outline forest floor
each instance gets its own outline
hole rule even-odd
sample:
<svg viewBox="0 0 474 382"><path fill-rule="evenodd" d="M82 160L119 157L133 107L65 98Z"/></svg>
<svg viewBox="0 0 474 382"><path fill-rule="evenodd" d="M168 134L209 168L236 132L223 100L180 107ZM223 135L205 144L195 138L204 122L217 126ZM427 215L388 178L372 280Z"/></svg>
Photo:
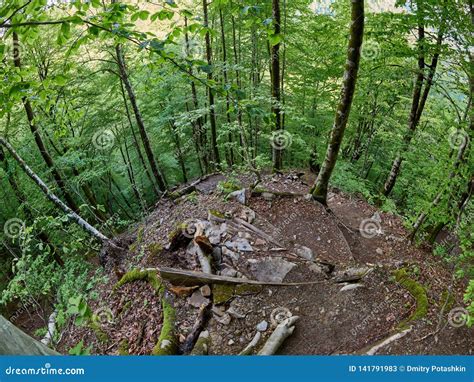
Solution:
<svg viewBox="0 0 474 382"><path fill-rule="evenodd" d="M231 287L219 284L173 285L167 284L167 296L172 302L176 312L175 328L178 345L183 344L206 306L209 312L201 328L209 335L209 354L239 354L260 330L261 339L257 348L262 346L282 317L297 316L296 329L279 350L279 354L363 354L370 352L380 354L472 354L474 330L457 324L460 320L452 315L462 304L465 281L453 281L453 270L427 248L415 246L404 239L407 234L401 218L395 215L381 212L365 201L337 190L331 191L328 203L329 210L305 197L314 178L312 174L292 172L278 175L268 174L263 176L256 195L246 195L246 206L222 192L222 185L249 189L255 178L249 175L234 177L226 184L224 175L212 175L196 185L195 191L177 198L163 198L146 220L119 237L120 242L129 245L129 254L107 267L109 282L100 286L100 299L91 303L91 309L98 312L100 328L71 326L63 335L57 350L65 353L82 339L97 354L151 354L163 326L161 300L147 281L135 281L113 289L125 270L164 267L201 271L193 238L177 240L177 227L188 227L192 224L202 224L212 247L212 269L214 274L273 283L304 283L290 286L265 285L248 287ZM380 347L373 348L398 332L401 337Z"/></svg>

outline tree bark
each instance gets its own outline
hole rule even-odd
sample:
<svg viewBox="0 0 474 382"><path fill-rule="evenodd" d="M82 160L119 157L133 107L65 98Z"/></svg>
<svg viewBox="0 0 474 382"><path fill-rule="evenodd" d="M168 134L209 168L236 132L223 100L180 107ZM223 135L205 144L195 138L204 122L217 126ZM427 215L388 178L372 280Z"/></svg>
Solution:
<svg viewBox="0 0 474 382"><path fill-rule="evenodd" d="M66 213L69 219L73 221L90 234L105 244L110 244L110 239L96 229L81 217L55 195L43 181L26 163L18 154L14 148L3 138L0 137L0 145L3 145L10 154L29 177L33 180L46 196L53 203L64 212Z"/></svg>
<svg viewBox="0 0 474 382"><path fill-rule="evenodd" d="M148 161L154 177L160 191L166 190L166 182L158 167L148 136L140 110L137 103L135 94L128 75L122 51L120 44L117 44L115 48L120 75L128 95L136 120L139 131Z"/></svg>
<svg viewBox="0 0 474 382"><path fill-rule="evenodd" d="M278 134L283 128L282 124L280 104L281 100L281 95L280 64L280 56L279 58L280 42L271 47L271 79L272 109L271 111L274 116L274 134ZM279 0L272 0L272 11L274 27L274 35L280 35L281 31L281 24L280 4ZM272 149L272 160L274 169L279 170L282 168L282 160L283 148L273 144Z"/></svg>
<svg viewBox="0 0 474 382"><path fill-rule="evenodd" d="M35 122L35 117L33 109L27 97L23 97L22 99L30 129L34 137L35 142L45 163L50 170L56 183L60 189L69 207L76 212L78 211L78 207L74 200L67 190L65 183L61 175L55 166L54 162L43 141ZM21 69L21 62L19 40L17 33L14 31L13 36L14 62L14 67Z"/></svg>
<svg viewBox="0 0 474 382"><path fill-rule="evenodd" d="M211 149L213 156L214 167L220 168L220 161L219 150L217 144L217 137L216 116L214 95L212 87L208 87L209 107L209 117L211 129ZM211 40L209 31L207 31L205 36L206 54L207 63L209 67L208 69L207 78L208 81L213 81L212 66L212 51ZM204 27L209 29L208 9L208 5L207 0L203 0Z"/></svg>
<svg viewBox="0 0 474 382"><path fill-rule="evenodd" d="M352 8L350 38L341 96L337 110L329 144L327 150L325 159L321 170L311 191L313 198L326 206L327 200L328 184L337 160L338 155L349 116L356 85L359 66L361 45L362 45L364 28L364 0L352 0Z"/></svg>

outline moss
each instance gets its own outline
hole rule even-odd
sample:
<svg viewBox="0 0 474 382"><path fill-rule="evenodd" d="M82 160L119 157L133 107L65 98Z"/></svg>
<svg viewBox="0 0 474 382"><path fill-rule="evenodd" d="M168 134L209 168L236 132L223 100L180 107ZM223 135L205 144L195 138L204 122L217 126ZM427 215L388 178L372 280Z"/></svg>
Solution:
<svg viewBox="0 0 474 382"><path fill-rule="evenodd" d="M146 248L147 252L148 252L150 257L155 257L159 255L163 250L163 245L160 243L150 243Z"/></svg>
<svg viewBox="0 0 474 382"><path fill-rule="evenodd" d="M221 219L225 219L226 218L224 213L221 212L217 210L211 209L209 210L209 214L216 217Z"/></svg>
<svg viewBox="0 0 474 382"><path fill-rule="evenodd" d="M144 229L145 228L143 225L139 227L137 231L137 238L135 242L129 246L129 250L132 252L136 252L136 251L138 247L141 243L143 239Z"/></svg>
<svg viewBox="0 0 474 382"><path fill-rule="evenodd" d="M208 353L210 346L210 335L204 336L201 335L196 342L190 354L193 355L208 355Z"/></svg>
<svg viewBox="0 0 474 382"><path fill-rule="evenodd" d="M123 355L121 356L128 355L129 355L129 343L127 339L125 339L121 341L118 348L118 355Z"/></svg>
<svg viewBox="0 0 474 382"><path fill-rule="evenodd" d="M423 286L416 281L410 278L406 269L402 268L393 272L397 282L401 285L415 298L416 302L416 308L409 318L401 323L400 323L399 327L403 327L410 322L423 318L427 314L428 308L428 300L426 292Z"/></svg>
<svg viewBox="0 0 474 382"><path fill-rule="evenodd" d="M100 343L105 344L109 341L109 337L108 337L107 333L104 332L98 323L94 322L91 322L89 326L94 332L96 336Z"/></svg>
<svg viewBox="0 0 474 382"><path fill-rule="evenodd" d="M229 180L227 181L219 182L218 187L218 189L222 192L226 194L242 189L242 186L240 185L236 182L230 181Z"/></svg>
<svg viewBox="0 0 474 382"><path fill-rule="evenodd" d="M251 295L259 293L262 291L263 287L259 285L242 284L236 286L234 292L235 295Z"/></svg>
<svg viewBox="0 0 474 382"><path fill-rule="evenodd" d="M138 269L133 269L125 274L114 286L114 290L116 290L124 285L124 284L140 280L149 282L155 290L160 297L162 293L162 285L158 277L154 271L145 271Z"/></svg>
<svg viewBox="0 0 474 382"><path fill-rule="evenodd" d="M222 284L217 284L212 287L213 297L214 304L219 305L217 304L222 304L230 300L234 295L234 286L230 285Z"/></svg>
<svg viewBox="0 0 474 382"><path fill-rule="evenodd" d="M198 192L194 191L192 192L186 196L186 200L190 202L191 203L196 204L198 202L197 193Z"/></svg>
<svg viewBox="0 0 474 382"><path fill-rule="evenodd" d="M176 319L176 312L171 303L167 301L166 297L163 297L161 301L162 302L163 316L163 324L158 341L153 350L151 355L171 355L176 354L177 350L177 345L176 336L174 328Z"/></svg>

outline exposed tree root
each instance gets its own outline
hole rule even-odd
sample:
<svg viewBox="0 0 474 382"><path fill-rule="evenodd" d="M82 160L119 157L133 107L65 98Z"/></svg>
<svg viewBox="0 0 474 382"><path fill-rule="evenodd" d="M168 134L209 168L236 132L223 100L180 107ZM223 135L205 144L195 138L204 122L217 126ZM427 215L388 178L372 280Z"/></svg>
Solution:
<svg viewBox="0 0 474 382"><path fill-rule="evenodd" d="M277 326L266 342L263 347L258 353L258 355L271 355L275 354L287 337L289 337L293 332L295 328L295 324L299 317L297 316L292 316L281 323Z"/></svg>

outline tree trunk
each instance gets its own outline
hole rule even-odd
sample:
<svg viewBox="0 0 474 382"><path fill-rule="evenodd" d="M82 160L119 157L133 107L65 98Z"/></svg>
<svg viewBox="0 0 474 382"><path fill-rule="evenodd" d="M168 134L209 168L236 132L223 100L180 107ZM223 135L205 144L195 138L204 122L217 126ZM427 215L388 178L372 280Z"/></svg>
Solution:
<svg viewBox="0 0 474 382"><path fill-rule="evenodd" d="M90 234L105 244L110 244L110 239L108 238L83 219L75 212L57 197L42 180L33 171L17 153L15 149L4 139L0 137L0 145L3 145L10 154L29 177L33 180L46 196L51 201L59 208L66 213L69 219L73 221Z"/></svg>
<svg viewBox="0 0 474 382"><path fill-rule="evenodd" d="M61 355L45 345L29 336L15 326L9 321L0 315L0 355Z"/></svg>
<svg viewBox="0 0 474 382"><path fill-rule="evenodd" d="M436 50L433 56L428 75L426 79L426 84L422 95L422 90L425 79L424 75L425 63L424 47L425 33L423 22L421 20L418 29L418 41L419 47L418 72L413 93L411 111L410 113L408 131L404 137L402 147L392 164L390 172L383 186L382 193L385 196L389 196L395 185L398 176L400 172L402 163L404 159L403 156L409 147L415 131L418 125L428 97L431 88L438 63L441 46L443 39L443 24L438 32L436 44Z"/></svg>
<svg viewBox="0 0 474 382"><path fill-rule="evenodd" d="M42 157L47 166L50 170L56 183L60 189L69 207L76 212L78 211L78 207L74 200L67 190L65 183L61 175L55 166L54 162L43 141L35 122L35 117L33 109L27 97L23 97L22 101L25 109L30 129L34 137L34 139ZM17 68L21 68L21 63L19 43L18 35L14 31L13 36L14 62L14 66Z"/></svg>
<svg viewBox="0 0 474 382"><path fill-rule="evenodd" d="M272 105L272 113L274 116L274 139L279 139L276 138L283 128L282 124L280 104L281 98L281 92L280 85L281 87L280 72L280 56L279 58L280 42L271 47L271 83ZM280 4L279 0L272 0L272 11L274 27L274 34L279 36L281 32L281 25ZM282 168L282 162L283 146L275 144L272 147L272 160L274 169L279 170Z"/></svg>
<svg viewBox="0 0 474 382"><path fill-rule="evenodd" d="M328 184L332 173L335 166L347 123L349 116L356 85L359 66L361 45L362 45L364 28L364 0L352 0L352 22L350 32L350 38L341 96L337 110L329 144L327 150L325 159L321 170L311 191L314 199L326 205L327 201Z"/></svg>
<svg viewBox="0 0 474 382"><path fill-rule="evenodd" d="M148 137L141 113L137 103L134 91L129 79L123 55L121 45L117 44L115 48L120 75L128 95L136 120L139 131L145 151L148 160L155 180L161 192L162 191L166 190L166 182L159 169Z"/></svg>
<svg viewBox="0 0 474 382"><path fill-rule="evenodd" d="M212 150L214 166L218 168L220 167L220 159L219 152L217 144L217 139L216 116L214 94L212 87L208 87L209 107L209 117L211 129L211 150ZM206 53L207 63L209 67L207 75L207 79L210 83L213 81L212 66L212 51L211 40L209 31L208 30L205 36ZM208 12L208 5L207 0L203 0L204 25L205 29L209 27Z"/></svg>

